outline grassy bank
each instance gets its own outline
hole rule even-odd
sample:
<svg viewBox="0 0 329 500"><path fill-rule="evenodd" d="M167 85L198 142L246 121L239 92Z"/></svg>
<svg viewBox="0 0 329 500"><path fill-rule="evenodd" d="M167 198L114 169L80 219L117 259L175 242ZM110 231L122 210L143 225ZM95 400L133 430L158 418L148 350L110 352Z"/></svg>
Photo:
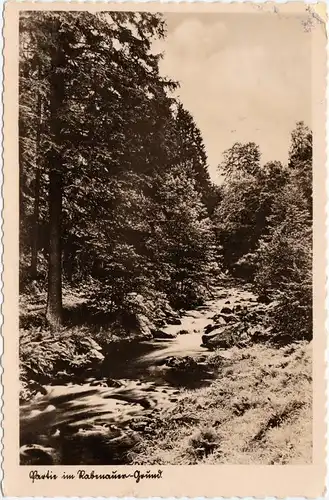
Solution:
<svg viewBox="0 0 329 500"><path fill-rule="evenodd" d="M222 463L245 464L287 464L310 463L312 458L312 359L311 344L304 342L280 348L275 348L259 345L241 349L233 348L226 352L231 359L222 359L219 352L213 354L210 362L220 367L219 377L210 387L186 392L173 408L164 412L159 420L155 435L145 437L134 454L133 461L137 464L193 464L202 463L213 464Z"/></svg>

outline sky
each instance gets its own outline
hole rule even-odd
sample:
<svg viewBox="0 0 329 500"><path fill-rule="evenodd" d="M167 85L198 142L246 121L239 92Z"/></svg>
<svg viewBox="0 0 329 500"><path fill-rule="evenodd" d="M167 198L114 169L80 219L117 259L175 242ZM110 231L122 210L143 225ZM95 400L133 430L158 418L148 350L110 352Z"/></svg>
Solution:
<svg viewBox="0 0 329 500"><path fill-rule="evenodd" d="M291 133L297 121L302 120L311 127L311 33L305 30L301 17L271 13L257 14L189 14L165 13L168 31L165 41L158 41L156 49L165 52L159 68L162 74L180 82L180 87L176 93L185 107L191 112L202 134L208 156L209 172L214 182L221 182L216 168L222 159L222 153L236 142L256 142L260 147L263 163L272 160L287 161Z"/></svg>

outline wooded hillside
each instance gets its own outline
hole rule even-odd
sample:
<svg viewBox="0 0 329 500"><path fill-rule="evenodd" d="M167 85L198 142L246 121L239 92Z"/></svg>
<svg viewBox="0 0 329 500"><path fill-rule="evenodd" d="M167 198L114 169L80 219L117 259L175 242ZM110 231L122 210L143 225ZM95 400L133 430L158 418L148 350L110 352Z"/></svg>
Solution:
<svg viewBox="0 0 329 500"><path fill-rule="evenodd" d="M159 69L160 54L154 53L152 42L166 35L165 22L160 14L119 12L93 14L86 12L24 12L20 22L20 110L19 121L20 185L20 289L22 295L47 292L46 320L43 325L57 331L65 324L62 302L63 291L80 290L87 297L89 310L107 315L111 322L137 307L136 299L148 302L147 315L155 318L166 303L177 309L200 304L225 272L250 282L264 300L278 300L272 322L276 331L297 338L311 338L312 308L311 278L312 246L312 134L303 123L298 123L292 134L288 165L275 161L263 164L259 147L255 143L235 144L224 155L219 167L224 181L219 187L210 181L202 136L191 114L174 96L179 84L161 76Z"/></svg>

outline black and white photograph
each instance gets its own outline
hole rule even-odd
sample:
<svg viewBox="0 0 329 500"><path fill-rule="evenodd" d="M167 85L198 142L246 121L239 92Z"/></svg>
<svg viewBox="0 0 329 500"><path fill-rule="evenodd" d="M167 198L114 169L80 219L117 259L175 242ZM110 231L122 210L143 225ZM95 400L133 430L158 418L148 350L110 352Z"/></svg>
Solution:
<svg viewBox="0 0 329 500"><path fill-rule="evenodd" d="M313 30L322 22L305 9L297 13L280 13L276 8L259 13L217 12L162 11L158 10L22 10L19 15L19 340L19 465L36 467L79 466L109 466L109 474L119 466L149 467L152 475L166 465L312 465L313 443L313 170L325 168L314 162L312 103Z"/></svg>

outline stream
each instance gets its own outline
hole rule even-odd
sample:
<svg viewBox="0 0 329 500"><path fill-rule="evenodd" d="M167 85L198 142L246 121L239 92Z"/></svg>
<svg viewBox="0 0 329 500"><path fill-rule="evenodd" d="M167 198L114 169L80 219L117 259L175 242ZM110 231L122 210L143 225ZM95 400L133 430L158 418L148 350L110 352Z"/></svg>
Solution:
<svg viewBox="0 0 329 500"><path fill-rule="evenodd" d="M254 294L245 290L234 287L217 290L215 297L194 310L185 311L182 316L180 325L168 325L161 329L165 332L176 335L174 339L143 341L124 341L109 345L102 364L82 377L67 384L45 386L45 394L40 394L30 402L22 405L20 411L21 463L46 465L59 463L64 465L91 464L120 464L129 463L129 452L141 438L142 434L146 432L152 433L157 420L163 410L177 403L181 394L187 389L191 390L208 385L216 377L216 373L210 370L205 361L210 354L209 350L201 346L205 327L213 322L212 318L229 300L230 308L242 301L255 301ZM177 334L183 330L185 334ZM225 350L221 353L225 358Z"/></svg>

